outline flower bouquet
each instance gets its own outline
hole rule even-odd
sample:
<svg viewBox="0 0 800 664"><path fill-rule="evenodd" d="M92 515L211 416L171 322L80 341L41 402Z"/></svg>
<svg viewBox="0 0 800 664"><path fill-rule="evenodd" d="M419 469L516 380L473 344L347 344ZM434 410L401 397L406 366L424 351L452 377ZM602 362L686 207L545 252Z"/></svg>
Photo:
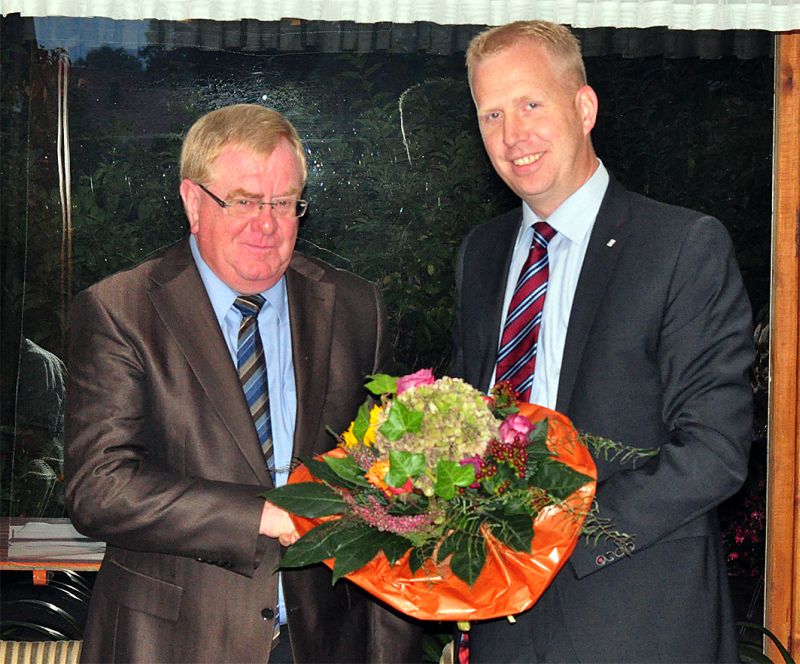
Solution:
<svg viewBox="0 0 800 664"><path fill-rule="evenodd" d="M318 458L302 459L285 486L264 495L271 502L289 512L302 537L286 551L280 567L293 568L323 562L333 570L333 583L344 576L400 611L418 619L466 621L513 615L531 607L569 557L592 510L597 471L586 444L567 418L553 410L521 402L508 384L497 385L488 398L458 378L435 379L429 369L404 377L373 375L366 387L381 400L363 404L348 430L337 436L340 446Z"/></svg>

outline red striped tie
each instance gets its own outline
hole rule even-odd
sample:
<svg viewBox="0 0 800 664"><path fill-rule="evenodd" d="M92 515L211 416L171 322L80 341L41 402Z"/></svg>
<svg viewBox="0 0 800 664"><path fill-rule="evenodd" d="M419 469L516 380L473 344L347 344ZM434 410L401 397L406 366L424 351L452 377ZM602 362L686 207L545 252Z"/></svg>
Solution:
<svg viewBox="0 0 800 664"><path fill-rule="evenodd" d="M533 227L533 239L528 257L521 270L510 304L501 339L496 372L496 382L509 381L523 400L529 400L534 374L539 332L549 273L547 247L556 232L547 222L536 222Z"/></svg>

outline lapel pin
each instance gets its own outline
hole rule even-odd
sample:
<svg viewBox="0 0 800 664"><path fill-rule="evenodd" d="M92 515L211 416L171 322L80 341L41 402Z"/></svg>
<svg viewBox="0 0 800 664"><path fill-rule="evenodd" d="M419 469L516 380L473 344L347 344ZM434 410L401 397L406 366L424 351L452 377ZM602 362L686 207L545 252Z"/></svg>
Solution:
<svg viewBox="0 0 800 664"><path fill-rule="evenodd" d="M616 240L612 238L607 243L607 247L613 247L616 242Z"/></svg>

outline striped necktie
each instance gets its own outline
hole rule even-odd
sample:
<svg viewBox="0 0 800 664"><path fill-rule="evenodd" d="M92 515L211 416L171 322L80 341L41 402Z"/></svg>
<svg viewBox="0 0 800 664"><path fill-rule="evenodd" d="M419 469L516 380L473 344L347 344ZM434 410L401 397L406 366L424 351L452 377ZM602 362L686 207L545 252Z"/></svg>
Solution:
<svg viewBox="0 0 800 664"><path fill-rule="evenodd" d="M263 453L270 469L274 468L268 385L268 379L263 347L258 327L257 316L265 301L263 296L256 294L236 297L234 306L242 315L238 336L237 367L247 403L253 419Z"/></svg>
<svg viewBox="0 0 800 664"><path fill-rule="evenodd" d="M549 273L547 247L556 232L547 222L536 222L533 227L533 239L528 257L520 272L516 287L511 300L501 339L496 371L496 382L509 381L523 400L529 400L534 374L539 332Z"/></svg>

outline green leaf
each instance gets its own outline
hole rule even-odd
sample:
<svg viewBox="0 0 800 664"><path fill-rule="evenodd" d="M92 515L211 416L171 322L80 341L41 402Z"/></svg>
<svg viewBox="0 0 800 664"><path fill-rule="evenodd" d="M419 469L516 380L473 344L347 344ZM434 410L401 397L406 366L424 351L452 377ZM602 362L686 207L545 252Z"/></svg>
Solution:
<svg viewBox="0 0 800 664"><path fill-rule="evenodd" d="M486 542L482 535L472 536L460 534L450 539L455 539L455 549L450 560L450 567L453 573L470 586L474 584L483 568L486 558Z"/></svg>
<svg viewBox="0 0 800 664"><path fill-rule="evenodd" d="M394 533L382 532L382 537L381 548L390 564L394 565L412 546L412 543L406 538Z"/></svg>
<svg viewBox="0 0 800 664"><path fill-rule="evenodd" d="M415 433L419 431L424 413L410 409L398 401L394 401L389 410L387 419L380 428L380 432L390 441L394 441L398 440L406 433Z"/></svg>
<svg viewBox="0 0 800 664"><path fill-rule="evenodd" d="M414 573L420 569L421 569L427 558L423 554L421 550L416 548L413 548L409 557L409 566L412 573Z"/></svg>
<svg viewBox="0 0 800 664"><path fill-rule="evenodd" d="M421 453L416 453L405 451L391 450L389 454L390 466L385 478L386 483L390 486L395 487L400 487L406 482L408 478L417 476L424 472L426 465L425 456Z"/></svg>
<svg viewBox="0 0 800 664"><path fill-rule="evenodd" d="M533 430L528 435L529 444L536 444L538 447L543 446L546 450L546 442L549 426L549 420L546 418L537 422Z"/></svg>
<svg viewBox="0 0 800 664"><path fill-rule="evenodd" d="M366 384L366 388L375 395L391 394L395 394L397 390L397 378L386 374L376 374L368 377L372 379Z"/></svg>
<svg viewBox="0 0 800 664"><path fill-rule="evenodd" d="M547 489L548 493L558 499L566 499L569 495L593 479L575 470L554 458L548 458L538 467L537 471L528 477L528 485Z"/></svg>
<svg viewBox="0 0 800 664"><path fill-rule="evenodd" d="M359 408L355 419L354 420L353 433L360 442L362 442L370 424L370 401L365 401Z"/></svg>
<svg viewBox="0 0 800 664"><path fill-rule="evenodd" d="M738 653L740 661L746 664L775 664L770 658L763 654L763 650L761 644L738 641Z"/></svg>
<svg viewBox="0 0 800 664"><path fill-rule="evenodd" d="M321 562L329 558L333 557L336 544L334 534L340 525L339 519L322 523L307 533L285 551L279 565L280 569L303 567Z"/></svg>
<svg viewBox="0 0 800 664"><path fill-rule="evenodd" d="M763 634L769 638L778 650L784 660L784 664L795 664L794 660L788 650L780 641L776 635L767 628L758 624L750 622L737 622L736 627L754 630ZM740 640L739 643L740 647L749 642Z"/></svg>
<svg viewBox="0 0 800 664"><path fill-rule="evenodd" d="M354 484L364 487L371 487L369 483L364 477L364 472L353 459L349 456L341 458L328 456L324 456L323 460L334 472L339 477Z"/></svg>
<svg viewBox="0 0 800 664"><path fill-rule="evenodd" d="M529 442L526 448L527 455L526 472L526 477L530 478L537 475L541 470L543 464L555 454L549 450L546 444L547 433L548 429L548 421L545 419L537 423L534 429L528 435Z"/></svg>
<svg viewBox="0 0 800 664"><path fill-rule="evenodd" d="M505 514L493 520L495 521L492 527L492 533L499 541L515 551L524 552L530 552L532 541L534 535L533 524L533 518L528 514Z"/></svg>
<svg viewBox="0 0 800 664"><path fill-rule="evenodd" d="M315 482L305 482L307 483L288 484L261 494L266 500L280 508L297 515L314 518L344 513L347 505L338 493L326 485Z"/></svg>
<svg viewBox="0 0 800 664"><path fill-rule="evenodd" d="M455 495L457 487L466 487L472 484L475 480L475 470L473 464L468 464L462 465L457 462L446 459L440 459L437 464L436 473L436 482L434 488L435 494L445 500L451 500Z"/></svg>
<svg viewBox="0 0 800 664"><path fill-rule="evenodd" d="M356 487L357 483L346 480L339 475L331 468L329 464L324 461L311 458L302 458L298 459L304 464L312 475L316 478L323 481L328 484L351 489Z"/></svg>
<svg viewBox="0 0 800 664"><path fill-rule="evenodd" d="M459 531L455 531L445 536L442 539L437 553L439 560L443 560L454 553L458 549L460 540L465 536L463 532Z"/></svg>
<svg viewBox="0 0 800 664"><path fill-rule="evenodd" d="M336 548L334 553L335 561L333 571L332 584L347 574L364 566L378 554L382 547L382 540L380 532L363 523L348 523L342 524L342 528L335 534Z"/></svg>

